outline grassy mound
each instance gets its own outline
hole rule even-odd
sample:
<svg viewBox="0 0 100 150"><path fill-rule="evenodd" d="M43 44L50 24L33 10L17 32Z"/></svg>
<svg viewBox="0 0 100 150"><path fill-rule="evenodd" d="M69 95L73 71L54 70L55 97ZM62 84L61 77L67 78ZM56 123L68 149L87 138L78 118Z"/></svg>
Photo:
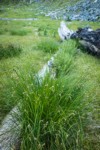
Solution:
<svg viewBox="0 0 100 150"><path fill-rule="evenodd" d="M12 43L8 43L10 44L4 45L0 44L0 59L5 58L13 57L18 55L22 52L22 48L18 45Z"/></svg>
<svg viewBox="0 0 100 150"><path fill-rule="evenodd" d="M48 53L53 53L57 51L58 50L58 46L59 46L58 42L53 39L48 38L50 39L45 39L39 42L37 46L39 50L41 50Z"/></svg>

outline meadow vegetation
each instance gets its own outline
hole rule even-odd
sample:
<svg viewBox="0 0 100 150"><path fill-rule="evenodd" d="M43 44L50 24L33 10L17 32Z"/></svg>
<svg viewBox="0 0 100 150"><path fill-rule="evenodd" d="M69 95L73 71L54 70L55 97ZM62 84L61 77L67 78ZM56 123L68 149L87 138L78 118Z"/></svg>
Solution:
<svg viewBox="0 0 100 150"><path fill-rule="evenodd" d="M58 49L59 44L56 40L48 38L46 39L44 39L37 44L37 48L45 52L50 53L55 53Z"/></svg>
<svg viewBox="0 0 100 150"><path fill-rule="evenodd" d="M1 82L0 89L1 87L0 114L0 120L1 122L6 115L15 105L19 103L19 109L22 115L18 117L22 128L21 132L20 143L20 149L23 150L43 150L82 150L80 149L89 150L94 150L99 149L99 132L97 127L99 123L99 117L98 113L99 109L100 92L100 60L95 57L88 54L77 48L78 43L76 41L70 40L63 42L60 41L57 31L61 20L52 20L49 18L42 15L37 16L40 6L34 4L30 6L25 5L17 7L17 5L9 5L10 9L7 9L8 6L5 6L5 10L0 15L0 17L18 18L22 18L26 16L26 18L37 17L37 21L0 21L0 58L2 58L0 61L0 78ZM53 66L53 71L55 71L56 75L55 79L51 78L49 74L48 74L41 84L37 75L37 73L43 66L57 51L57 53ZM83 27L89 25L94 29L98 28L100 26L100 22L84 22L75 21L71 22L66 22L69 28L75 30L79 27ZM54 6L52 4L52 9ZM46 2L44 5L46 6Z"/></svg>
<svg viewBox="0 0 100 150"><path fill-rule="evenodd" d="M17 45L12 43L7 43L9 44L5 45L0 44L0 60L3 58L13 57L20 54L22 50L22 48Z"/></svg>

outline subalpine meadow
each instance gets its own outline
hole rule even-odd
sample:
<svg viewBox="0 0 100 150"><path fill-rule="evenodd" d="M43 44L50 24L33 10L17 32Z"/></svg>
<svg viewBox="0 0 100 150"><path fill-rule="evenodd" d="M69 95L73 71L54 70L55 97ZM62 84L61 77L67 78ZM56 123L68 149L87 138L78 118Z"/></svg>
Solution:
<svg viewBox="0 0 100 150"><path fill-rule="evenodd" d="M16 4L0 4L0 18L38 18L32 21L11 20L0 20L0 89L1 93L0 100L0 123L4 119L7 114L11 111L13 107L19 104L19 108L20 112L19 121L21 125L21 131L20 140L19 144L20 150L83 150L99 150L100 145L99 140L99 130L95 127L99 126L99 120L100 80L100 59L89 54L82 48L79 48L79 42L72 40L61 42L57 31L60 24L61 20L53 20L49 17L45 17L41 12L41 8L43 5L49 9L53 9L64 5L66 2L59 1L59 3L55 2L50 3L50 6L48 6L48 2L40 3L35 3L28 5L22 3ZM42 83L39 82L39 78L36 75L38 72L47 62L56 53L52 70L57 73L54 79L48 73ZM66 22L67 26L71 29L75 31L79 27L91 26L94 29L100 28L100 22L76 21ZM15 146L12 146L12 150L15 150Z"/></svg>

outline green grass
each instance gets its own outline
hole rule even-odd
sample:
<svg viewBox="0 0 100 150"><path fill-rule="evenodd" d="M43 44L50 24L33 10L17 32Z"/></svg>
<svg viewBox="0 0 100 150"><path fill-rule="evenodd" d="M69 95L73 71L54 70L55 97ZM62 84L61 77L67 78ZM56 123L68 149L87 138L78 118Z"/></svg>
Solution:
<svg viewBox="0 0 100 150"><path fill-rule="evenodd" d="M21 71L21 70L25 71L26 74L31 71L34 70L37 72L41 69L43 65L47 62L51 55L52 54L47 54L44 52L40 50L37 51L36 48L37 42L40 41L41 38L45 38L45 36L40 37L38 34L37 28L33 26L34 24L34 22L29 22L21 21L23 22L18 21L18 22L11 21L9 22L1 21L0 24L0 26L4 32L0 37L1 51L2 57L1 55L2 59L0 62L0 84L1 82L0 89L0 113L0 123L5 116L12 108L12 107L19 101L14 98L12 98L12 94L15 92L13 90L14 84L11 82L13 77L15 81L16 79L16 70ZM29 33L27 35L19 36L19 33L14 35L11 35L11 31L21 31L23 27L25 32L25 33ZM17 50L16 47L21 47L22 51L20 54L21 55L16 55L16 57L13 55L12 54ZM9 44L12 43L13 49L9 48ZM39 23L37 21L37 25L41 22L39 20ZM6 57L8 59L3 59ZM10 56L14 56L15 57L10 57ZM36 27L36 22L35 25ZM17 46L16 44L17 42Z"/></svg>
<svg viewBox="0 0 100 150"><path fill-rule="evenodd" d="M0 63L0 80L1 84L0 86L1 90L0 103L0 122L4 117L11 109L16 103L16 100L12 98L12 90L13 84L9 82L11 81L13 76L14 78L15 81L16 79L15 70L19 70L19 71L23 70L27 73L31 71L31 70L35 70L36 72L40 69L41 69L45 62L46 63L47 62L51 55L50 53L46 53L40 50L37 50L37 46L38 42L45 38L46 41L47 36L50 36L56 39L55 40L56 42L57 33L56 29L55 24L59 25L60 24L56 21L53 22L48 19L49 18L45 19L43 17L43 20L41 19L37 21L0 21L0 26L2 33L0 36L0 44L6 47L6 45L9 45L9 43L13 43L13 45L17 45L16 44L23 49L19 56L14 57L10 57L6 59L2 59ZM45 35L44 31L41 32L42 36L39 35L38 28L40 28L42 26L44 30L47 26L49 28L47 29L48 35ZM20 33L24 34L23 33L23 31L28 34L21 36L20 37ZM7 9L7 11L12 11L13 9L13 5L10 10ZM51 27L50 27L48 26L50 25L45 23L49 21ZM54 37L54 33L56 30L56 37ZM14 35L11 35L11 32L14 32ZM23 12L23 9L20 11ZM21 14L20 17L23 17ZM3 15L2 13L2 17L4 17ZM4 50L3 53L5 53Z"/></svg>
<svg viewBox="0 0 100 150"><path fill-rule="evenodd" d="M45 149L49 150L56 149L62 150L63 149L80 149L87 145L84 145L85 141L85 136L84 129L89 125L89 121L86 115L94 108L91 108L92 99L88 99L87 96L91 91L89 84L86 85L86 79L85 74L81 73L79 74L77 67L73 62L81 55L77 53L77 58L76 55L76 49L75 42L70 41L62 44L61 46L61 50L56 57L54 64L55 71L59 70L60 74L56 76L56 79L53 79L48 76L43 80L42 85L39 81L39 78L30 74L23 77L22 73L20 74L21 82L17 83L16 92L17 97L21 100L20 107L19 107L21 114L20 122L22 126L21 143L21 149L32 149L34 146L34 149ZM64 57L62 62L62 56ZM91 146L88 144L88 148Z"/></svg>
<svg viewBox="0 0 100 150"><path fill-rule="evenodd" d="M74 67L74 63L75 59L74 61L73 56L74 56L78 53L77 52L76 42L71 40L68 42L66 42L66 41L62 43L59 49L60 49L60 50L58 54L57 58L55 58L55 62L54 67L56 72L56 76L60 77L58 76L60 76L64 77L63 76L68 74L68 72Z"/></svg>
<svg viewBox="0 0 100 150"><path fill-rule="evenodd" d="M19 93L20 89L18 90L17 88L18 94L19 95L21 95L20 98L22 100L22 104L20 110L23 110L21 118L25 119L21 119L22 129L22 136L21 149L26 149L30 148L31 150L34 146L34 149L40 149L38 148L45 149L66 149L70 148L72 149L80 147L82 147L82 143L81 142L83 134L82 120L85 116L85 113L83 113L84 109L86 109L85 102L82 102L82 97L83 91L81 94L81 85L77 86L78 82L80 85L79 79L74 80L73 79L75 78L71 77L67 77L69 78L65 77L54 80L46 78L41 85L38 84L38 80L36 80L32 83L31 84L32 79L31 77L30 83L31 85L28 84L28 88L24 83L26 82L20 84L21 89L21 93ZM81 133L77 136L78 132ZM27 80L22 80L25 81Z"/></svg>
<svg viewBox="0 0 100 150"><path fill-rule="evenodd" d="M0 29L0 35L4 34L4 30Z"/></svg>
<svg viewBox="0 0 100 150"><path fill-rule="evenodd" d="M46 39L44 39L37 44L37 47L38 49L48 53L54 53L58 50L59 44L56 40L48 38Z"/></svg>
<svg viewBox="0 0 100 150"><path fill-rule="evenodd" d="M24 30L11 30L11 35L15 35L24 36L28 34L28 31Z"/></svg>
<svg viewBox="0 0 100 150"><path fill-rule="evenodd" d="M42 10L41 4L38 8L38 4L34 4L30 6L23 5L15 6L9 5L10 9L8 9L8 6L5 6L5 10L0 13L0 17L19 18L30 18L36 17L39 19L36 21L0 21L0 44L4 47L8 46L10 42L14 47L18 46L22 48L22 52L18 56L14 57L9 57L6 59L0 59L0 80L1 84L0 86L1 90L0 103L0 120L1 122L8 112L19 102L20 104L21 118L19 118L22 126L21 139L21 150L35 149L38 150L42 149L53 150L53 149L58 150L68 149L69 150L79 149L92 150L99 149L99 137L98 139L99 132L97 128L96 128L99 124L99 117L98 113L99 109L100 92L100 60L86 53L81 50L77 50L77 46L76 42L71 40L60 43L60 39L57 32L58 28L60 25L60 20L52 20L48 17L42 15L38 16L37 14ZM35 75L59 48L59 51L56 57L54 62L53 69L56 73L56 76L55 80L47 76L41 84L39 84L39 79ZM99 22L83 22L75 21L66 23L70 29L75 30L79 27L84 27L90 25L94 29L99 28L100 24ZM51 8L49 7L47 8L47 1L43 4L47 9L52 9L60 7L65 5L65 3L55 1L55 5L50 4Z"/></svg>
<svg viewBox="0 0 100 150"><path fill-rule="evenodd" d="M22 51L22 49L18 44L8 43L9 44L5 45L0 44L0 59L12 57L19 55Z"/></svg>

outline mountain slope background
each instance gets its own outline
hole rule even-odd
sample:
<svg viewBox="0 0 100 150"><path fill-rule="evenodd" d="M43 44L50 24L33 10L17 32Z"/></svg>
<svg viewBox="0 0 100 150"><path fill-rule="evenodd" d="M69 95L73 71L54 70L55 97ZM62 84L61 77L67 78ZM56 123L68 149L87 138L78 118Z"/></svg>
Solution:
<svg viewBox="0 0 100 150"><path fill-rule="evenodd" d="M7 3L18 3L22 2L24 3L31 4L35 2L40 3L40 6L42 3L42 5L46 4L44 8L43 7L43 12L45 11L45 7L46 7L46 11L45 15L48 16L49 16L53 19L58 19L69 20L67 21L71 20L75 20L88 21L100 21L100 1L98 0L72 0L74 1L66 0L43 0L45 1L41 0L20 0L16 1L16 0L3 1L1 0L1 2L9 4ZM51 10L50 8L51 6ZM47 11L49 10L49 12ZM47 9L48 7L48 10Z"/></svg>

